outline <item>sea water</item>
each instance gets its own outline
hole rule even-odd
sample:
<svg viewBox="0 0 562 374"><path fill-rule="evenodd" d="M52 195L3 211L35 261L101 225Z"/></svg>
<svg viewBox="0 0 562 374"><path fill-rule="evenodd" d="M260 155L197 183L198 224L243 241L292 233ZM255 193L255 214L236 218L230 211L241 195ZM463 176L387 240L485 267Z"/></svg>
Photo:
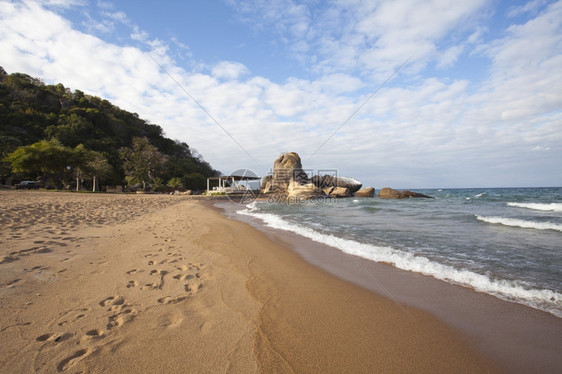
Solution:
<svg viewBox="0 0 562 374"><path fill-rule="evenodd" d="M399 200L387 200L376 198L323 199L301 203L283 203L270 200L257 200L243 207L238 213L260 219L268 226L293 232L342 251L372 261L387 263L398 268L424 274L448 282L457 284L507 300L549 312L562 319L562 188L499 188L495 189L445 189L415 190L435 199L415 198Z"/></svg>

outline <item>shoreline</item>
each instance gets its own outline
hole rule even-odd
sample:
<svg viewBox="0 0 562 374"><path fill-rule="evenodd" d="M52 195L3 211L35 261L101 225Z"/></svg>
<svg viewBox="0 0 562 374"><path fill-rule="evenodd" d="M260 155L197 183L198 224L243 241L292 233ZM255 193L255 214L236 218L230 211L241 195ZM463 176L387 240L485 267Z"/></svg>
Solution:
<svg viewBox="0 0 562 374"><path fill-rule="evenodd" d="M7 372L75 373L80 372L230 372L235 373L282 372L505 372L502 364L475 349L471 338L426 311L396 303L371 291L340 279L307 262L288 245L285 235L275 240L248 224L227 218L211 207L216 201L177 196L80 194L0 191L1 216L0 307L0 338L5 343L0 348L0 369Z"/></svg>
<svg viewBox="0 0 562 374"><path fill-rule="evenodd" d="M550 313L521 304L500 299L492 295L479 292L467 287L450 283L422 274L399 269L387 264L379 263L345 253L338 249L288 231L268 227L259 219L234 213L237 206L220 203L215 205L223 211L226 216L252 225L272 239L289 247L309 263L339 278L394 301L399 306L406 305L428 312L467 336L472 345L481 352L492 357L513 373L526 373L538 370L542 372L556 372L562 368L562 320Z"/></svg>

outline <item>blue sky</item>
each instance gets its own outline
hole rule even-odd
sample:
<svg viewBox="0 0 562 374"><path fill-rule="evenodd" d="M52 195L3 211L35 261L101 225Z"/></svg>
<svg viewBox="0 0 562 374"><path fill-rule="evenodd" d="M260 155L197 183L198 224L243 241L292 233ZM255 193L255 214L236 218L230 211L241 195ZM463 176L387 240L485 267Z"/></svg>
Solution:
<svg viewBox="0 0 562 374"><path fill-rule="evenodd" d="M248 167L261 176L269 172L274 159L282 152L295 151L301 155L304 167L313 173L325 169L337 169L340 175L354 177L377 188L559 186L562 182L562 1L533 0L529 1L377 0L240 0L146 1L50 0L0 1L0 64L8 72L22 72L108 99L123 108L163 127L168 137L185 141L222 173Z"/></svg>

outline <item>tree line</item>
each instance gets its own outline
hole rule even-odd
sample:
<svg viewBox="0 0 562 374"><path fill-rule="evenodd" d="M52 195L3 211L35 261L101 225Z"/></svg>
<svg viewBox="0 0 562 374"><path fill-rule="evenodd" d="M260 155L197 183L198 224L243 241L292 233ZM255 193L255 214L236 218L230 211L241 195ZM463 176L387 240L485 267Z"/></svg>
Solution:
<svg viewBox="0 0 562 374"><path fill-rule="evenodd" d="M185 189L200 190L206 188L206 178L220 174L197 153L184 142L166 138L161 127L143 120L135 113L128 112L99 97L88 95L79 90L72 91L61 84L51 85L44 84L41 80L22 73L7 74L0 66L0 181L3 185L10 181L14 183L23 180L38 180L44 187L61 188L87 187L94 191L99 190L99 184L136 186L145 190Z"/></svg>

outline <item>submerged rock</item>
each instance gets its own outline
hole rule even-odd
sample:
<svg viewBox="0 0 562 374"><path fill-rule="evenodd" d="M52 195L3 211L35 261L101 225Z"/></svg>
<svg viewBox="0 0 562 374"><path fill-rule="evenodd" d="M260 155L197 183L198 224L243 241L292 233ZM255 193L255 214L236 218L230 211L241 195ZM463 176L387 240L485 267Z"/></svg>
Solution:
<svg viewBox="0 0 562 374"><path fill-rule="evenodd" d="M391 188L385 187L379 192L378 197L384 199L393 199L416 198L433 198L433 197L419 193L406 190L400 191Z"/></svg>

